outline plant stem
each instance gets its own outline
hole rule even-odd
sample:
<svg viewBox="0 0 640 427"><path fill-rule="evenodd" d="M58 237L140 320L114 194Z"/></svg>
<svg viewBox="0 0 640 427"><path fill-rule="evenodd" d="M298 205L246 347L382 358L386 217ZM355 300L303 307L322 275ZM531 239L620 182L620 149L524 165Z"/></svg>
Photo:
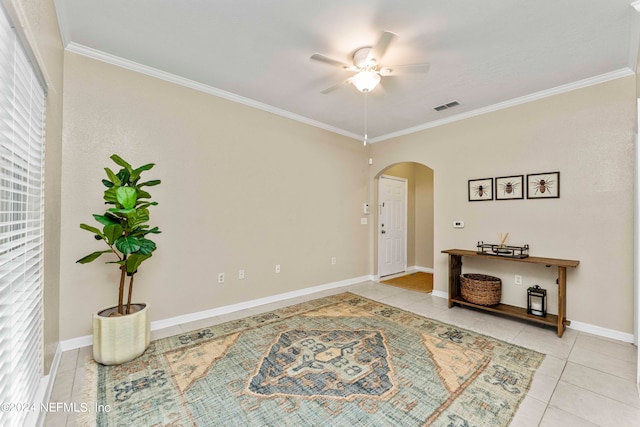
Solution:
<svg viewBox="0 0 640 427"><path fill-rule="evenodd" d="M133 286L133 282L135 273L130 276L127 305L126 314L130 314L131 307L131 303Z"/></svg>
<svg viewBox="0 0 640 427"><path fill-rule="evenodd" d="M126 273L126 267L127 266L123 265L119 268L121 269L121 274L119 287L118 304L118 313L120 314L124 314L123 305L124 290Z"/></svg>

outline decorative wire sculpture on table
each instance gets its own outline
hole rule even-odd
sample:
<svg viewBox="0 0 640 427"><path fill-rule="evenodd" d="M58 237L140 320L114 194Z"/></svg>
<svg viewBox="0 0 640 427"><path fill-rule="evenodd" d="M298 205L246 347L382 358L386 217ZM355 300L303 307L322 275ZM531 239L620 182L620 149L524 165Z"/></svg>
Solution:
<svg viewBox="0 0 640 427"><path fill-rule="evenodd" d="M477 245L477 254L484 254L498 256L516 258L525 258L529 256L529 247L528 243L523 246L510 246L502 244L485 244L481 240Z"/></svg>

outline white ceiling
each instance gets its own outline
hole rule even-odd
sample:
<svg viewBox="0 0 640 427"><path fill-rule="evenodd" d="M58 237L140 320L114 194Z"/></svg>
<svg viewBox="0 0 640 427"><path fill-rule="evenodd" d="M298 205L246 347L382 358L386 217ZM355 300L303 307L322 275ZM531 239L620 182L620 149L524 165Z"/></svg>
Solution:
<svg viewBox="0 0 640 427"><path fill-rule="evenodd" d="M320 91L354 74L308 59L315 52L348 63L355 49L374 44L383 30L398 34L380 64L391 65L430 62L430 73L421 76L383 77L384 94L376 88L368 97L368 135L372 142L554 93L634 73L637 47L633 48L631 0L242 0L55 0L66 49L104 60L280 114L355 138L363 138L365 118L365 96L350 85L325 95ZM433 107L456 99L462 105L439 113Z"/></svg>

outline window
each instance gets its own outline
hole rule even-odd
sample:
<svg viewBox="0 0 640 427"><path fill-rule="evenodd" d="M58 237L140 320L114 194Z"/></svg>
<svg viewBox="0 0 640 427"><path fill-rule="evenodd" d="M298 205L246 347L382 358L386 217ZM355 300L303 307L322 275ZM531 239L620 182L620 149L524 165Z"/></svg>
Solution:
<svg viewBox="0 0 640 427"><path fill-rule="evenodd" d="M4 11L0 7L0 402L20 404L34 401L43 372L42 299L43 264L43 224L44 122L45 93L34 69ZM22 426L29 412L14 410L0 412L0 426Z"/></svg>

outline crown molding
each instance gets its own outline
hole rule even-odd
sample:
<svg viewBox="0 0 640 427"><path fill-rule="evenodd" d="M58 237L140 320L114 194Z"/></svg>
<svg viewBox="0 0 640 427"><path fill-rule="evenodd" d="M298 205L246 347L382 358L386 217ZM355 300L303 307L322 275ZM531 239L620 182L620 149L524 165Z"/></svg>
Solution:
<svg viewBox="0 0 640 427"><path fill-rule="evenodd" d="M636 71L638 67L638 60L640 48L640 0L636 0L631 3L630 29L629 48L629 66L632 70Z"/></svg>
<svg viewBox="0 0 640 427"><path fill-rule="evenodd" d="M377 137L367 141L373 143L379 142L436 127L477 116L523 104L552 96L595 85L620 78L636 74L629 68L624 68L615 71L541 91L531 94L470 111L402 130Z"/></svg>
<svg viewBox="0 0 640 427"><path fill-rule="evenodd" d="M312 126L356 140L361 140L362 136L346 130L333 126L263 103L154 68L91 48L71 41L66 47L67 51L74 53L153 77L248 106ZM370 139L367 143L374 143L414 133L462 120L560 94L636 74L628 67L622 69L563 85L481 108L426 123Z"/></svg>
<svg viewBox="0 0 640 427"><path fill-rule="evenodd" d="M350 138L360 140L361 136L351 132L266 104L182 77L151 67L94 49L74 42L70 42L65 46L67 51L84 56L156 78L205 93L280 116Z"/></svg>
<svg viewBox="0 0 640 427"><path fill-rule="evenodd" d="M58 25L62 43L62 47L66 48L70 43L69 28L66 18L68 16L65 2L62 0L54 0L54 8L56 12Z"/></svg>

